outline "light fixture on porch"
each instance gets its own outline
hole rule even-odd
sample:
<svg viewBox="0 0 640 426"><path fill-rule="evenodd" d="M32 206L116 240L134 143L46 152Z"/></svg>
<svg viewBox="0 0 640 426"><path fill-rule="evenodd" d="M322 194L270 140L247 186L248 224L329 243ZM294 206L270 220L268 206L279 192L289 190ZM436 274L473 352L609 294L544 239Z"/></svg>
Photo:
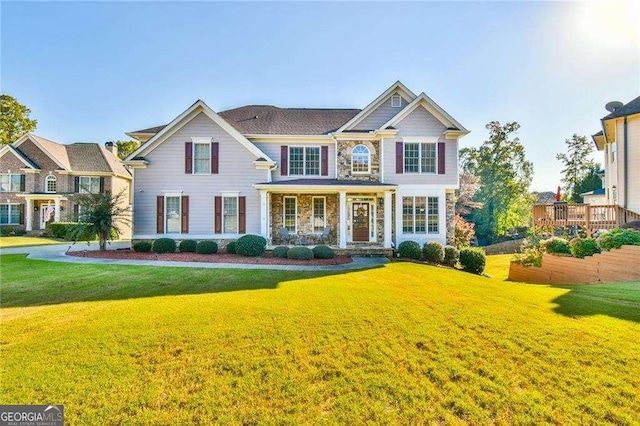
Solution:
<svg viewBox="0 0 640 426"><path fill-rule="evenodd" d="M34 211L38 211L39 209L37 205L34 205Z"/></svg>

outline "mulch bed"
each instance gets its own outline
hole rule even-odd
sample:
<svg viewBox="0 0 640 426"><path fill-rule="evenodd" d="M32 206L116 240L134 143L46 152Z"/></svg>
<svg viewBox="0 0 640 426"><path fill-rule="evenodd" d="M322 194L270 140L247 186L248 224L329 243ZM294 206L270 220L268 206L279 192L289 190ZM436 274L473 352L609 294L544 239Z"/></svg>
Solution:
<svg viewBox="0 0 640 426"><path fill-rule="evenodd" d="M154 254L155 253L138 253L128 249L122 250L108 250L104 252L96 251L74 251L66 253L72 256L92 258L136 260L148 260L190 262L225 263L248 264L281 265L309 265L313 266L332 265L351 263L353 258L343 255L337 256L332 259L297 260L282 258L275 258L269 253L259 257L246 257L234 254L220 253L209 255L190 253Z"/></svg>

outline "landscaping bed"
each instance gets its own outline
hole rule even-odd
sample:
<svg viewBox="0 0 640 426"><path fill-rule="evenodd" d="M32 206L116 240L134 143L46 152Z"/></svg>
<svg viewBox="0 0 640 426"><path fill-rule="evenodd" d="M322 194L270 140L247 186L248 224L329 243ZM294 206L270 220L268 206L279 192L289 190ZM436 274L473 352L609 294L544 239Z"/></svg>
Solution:
<svg viewBox="0 0 640 426"><path fill-rule="evenodd" d="M103 252L97 251L73 251L66 253L71 256L110 259L135 260L148 260L190 262L254 264L275 265L314 265L318 266L327 265L347 264L352 262L352 258L345 255L338 255L331 259L321 259L299 260L273 257L271 253L266 253L262 256L256 257L247 257L235 254L222 253L210 254L184 253L169 253L165 254L145 253L141 253L128 249L122 250L108 250Z"/></svg>

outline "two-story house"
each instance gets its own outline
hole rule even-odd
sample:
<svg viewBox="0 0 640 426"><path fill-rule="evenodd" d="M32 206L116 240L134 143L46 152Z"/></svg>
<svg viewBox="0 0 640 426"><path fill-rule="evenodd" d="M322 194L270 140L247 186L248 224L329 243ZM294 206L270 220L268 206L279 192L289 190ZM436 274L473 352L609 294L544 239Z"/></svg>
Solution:
<svg viewBox="0 0 640 426"><path fill-rule="evenodd" d="M424 93L417 95L397 81L363 109L282 108L266 105L253 105L217 112L199 100L168 124L128 133L143 144L124 161L134 174L134 239L151 239L166 235L179 239L234 239L245 233L260 234L272 244L281 244L283 235L294 235L298 241L315 243L323 233L328 236L328 243L344 248L351 246L374 246L388 248L405 240L454 243L454 191L458 186L458 140L469 132Z"/></svg>
<svg viewBox="0 0 640 426"><path fill-rule="evenodd" d="M619 102L610 102L607 106L609 114L601 119L601 131L592 136L597 149L604 153L604 174L603 191L597 191L602 194L591 194L590 200L594 203L616 205L636 213L640 213L640 96L626 104ZM601 197L601 200L594 200L594 195Z"/></svg>
<svg viewBox="0 0 640 426"><path fill-rule="evenodd" d="M71 202L69 195L76 193L95 193L109 191L115 194L125 191L123 202L130 203L131 176L117 156L117 146L108 142L105 147L92 143L60 144L32 134L27 133L15 142L0 149L0 225L29 232L40 233L45 229L47 222L72 221L77 217L78 206ZM121 238L130 238L132 230L123 228Z"/></svg>

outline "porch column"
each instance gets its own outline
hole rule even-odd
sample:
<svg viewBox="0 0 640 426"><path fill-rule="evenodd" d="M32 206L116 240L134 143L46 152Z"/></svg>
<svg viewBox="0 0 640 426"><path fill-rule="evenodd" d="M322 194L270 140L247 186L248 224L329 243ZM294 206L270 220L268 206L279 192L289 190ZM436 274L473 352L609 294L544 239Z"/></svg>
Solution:
<svg viewBox="0 0 640 426"><path fill-rule="evenodd" d="M392 193L388 191L384 193L384 248L392 248Z"/></svg>
<svg viewBox="0 0 640 426"><path fill-rule="evenodd" d="M55 222L59 222L60 220L60 199L58 198L57 197L54 201L55 205L54 220Z"/></svg>
<svg viewBox="0 0 640 426"><path fill-rule="evenodd" d="M25 230L28 231L32 231L33 225L33 214L34 204L32 199L26 199L25 223Z"/></svg>
<svg viewBox="0 0 640 426"><path fill-rule="evenodd" d="M261 215L260 230L261 234L264 238L268 240L268 208L267 191L261 189L260 194L260 209Z"/></svg>
<svg viewBox="0 0 640 426"><path fill-rule="evenodd" d="M339 194L339 248L346 248L347 240L347 214L346 191L340 191Z"/></svg>

